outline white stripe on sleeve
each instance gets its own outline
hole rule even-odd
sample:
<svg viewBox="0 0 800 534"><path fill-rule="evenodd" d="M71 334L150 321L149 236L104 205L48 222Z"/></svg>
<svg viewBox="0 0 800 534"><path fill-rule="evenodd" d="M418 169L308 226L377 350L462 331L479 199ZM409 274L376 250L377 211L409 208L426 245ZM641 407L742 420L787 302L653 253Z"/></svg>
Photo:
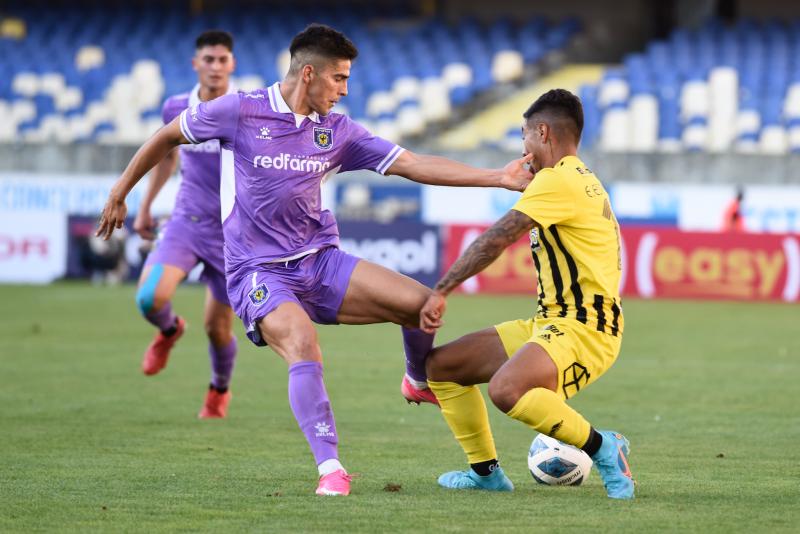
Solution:
<svg viewBox="0 0 800 534"><path fill-rule="evenodd" d="M189 129L187 119L187 114L190 108L188 108L182 112L180 116L180 121L179 121L181 132L188 141L193 144L200 144L194 136Z"/></svg>
<svg viewBox="0 0 800 534"><path fill-rule="evenodd" d="M376 171L384 175L394 162L405 150L405 149L397 145L395 146L384 159L376 168Z"/></svg>

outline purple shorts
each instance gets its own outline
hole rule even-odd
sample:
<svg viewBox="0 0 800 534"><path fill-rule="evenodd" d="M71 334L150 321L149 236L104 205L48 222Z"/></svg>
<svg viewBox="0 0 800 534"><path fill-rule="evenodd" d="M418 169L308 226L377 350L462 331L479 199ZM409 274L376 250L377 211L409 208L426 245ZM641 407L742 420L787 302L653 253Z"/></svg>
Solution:
<svg viewBox="0 0 800 534"><path fill-rule="evenodd" d="M201 279L208 287L216 300L229 306L224 273L223 244L223 235L219 223L201 220L197 221L181 217L172 217L160 231L154 249L146 259L145 266L160 264L175 266L188 273L199 263L204 264Z"/></svg>
<svg viewBox="0 0 800 534"><path fill-rule="evenodd" d="M338 324L337 316L347 290L352 273L359 259L334 247L326 247L320 251L289 262L261 264L253 268L242 268L228 276L228 293L233 309L243 322L249 339L258 346L266 346L257 326L257 322L285 302L294 302L300 305L314 322L320 324Z"/></svg>

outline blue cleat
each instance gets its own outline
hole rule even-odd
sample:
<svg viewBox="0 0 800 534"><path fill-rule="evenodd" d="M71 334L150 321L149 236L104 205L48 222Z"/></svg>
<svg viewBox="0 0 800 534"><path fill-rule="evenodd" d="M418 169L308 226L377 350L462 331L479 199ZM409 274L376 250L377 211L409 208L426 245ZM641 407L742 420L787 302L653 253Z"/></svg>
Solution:
<svg viewBox="0 0 800 534"><path fill-rule="evenodd" d="M613 431L599 431L603 439L602 445L592 458L602 478L608 497L616 499L634 499L634 483L627 458L630 450L629 441L622 435Z"/></svg>
<svg viewBox="0 0 800 534"><path fill-rule="evenodd" d="M513 491L514 486L510 479L506 476L502 469L498 466L489 476L481 476L471 469L464 471L453 471L442 474L438 479L439 485L445 488L452 489L472 489L494 491Z"/></svg>

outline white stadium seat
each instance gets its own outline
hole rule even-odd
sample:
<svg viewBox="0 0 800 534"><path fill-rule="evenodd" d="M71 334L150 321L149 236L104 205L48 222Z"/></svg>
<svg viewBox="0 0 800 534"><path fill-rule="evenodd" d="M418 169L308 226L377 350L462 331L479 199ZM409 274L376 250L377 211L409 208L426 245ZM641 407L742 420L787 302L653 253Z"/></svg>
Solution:
<svg viewBox="0 0 800 534"><path fill-rule="evenodd" d="M775 155L782 155L787 153L789 144L786 129L779 125L768 125L762 130L759 142L760 153Z"/></svg>
<svg viewBox="0 0 800 534"><path fill-rule="evenodd" d="M601 134L600 141L603 149L610 152L623 152L629 150L630 146L629 141L629 127L630 121L628 108L616 107L610 109L604 114L601 125Z"/></svg>
<svg viewBox="0 0 800 534"><path fill-rule="evenodd" d="M87 45L80 48L77 52L75 58L75 66L80 71L85 71L100 67L105 64L105 52L100 46Z"/></svg>
<svg viewBox="0 0 800 534"><path fill-rule="evenodd" d="M397 127L401 135L418 135L424 132L426 122L421 110L418 106L402 106L398 112L397 117Z"/></svg>
<svg viewBox="0 0 800 534"><path fill-rule="evenodd" d="M709 130L707 124L690 124L683 130L682 139L684 147L689 150L704 150L707 148L709 137Z"/></svg>
<svg viewBox="0 0 800 534"><path fill-rule="evenodd" d="M761 117L759 111L747 109L749 110L742 110L738 112L735 123L735 127L737 136L757 134L761 128Z"/></svg>
<svg viewBox="0 0 800 534"><path fill-rule="evenodd" d="M791 151L795 152L800 151L800 126L793 126L788 131L788 147Z"/></svg>
<svg viewBox="0 0 800 534"><path fill-rule="evenodd" d="M736 153L747 154L754 154L759 152L759 145L758 141L751 139L740 139L735 142L734 146Z"/></svg>
<svg viewBox="0 0 800 534"><path fill-rule="evenodd" d="M367 114L373 117L377 117L382 114L387 113L392 113L397 109L398 102L393 93L386 91L379 91L371 94L367 101L366 108Z"/></svg>
<svg viewBox="0 0 800 534"><path fill-rule="evenodd" d="M709 149L713 152L720 152L728 150L736 135L736 125L739 98L738 89L739 84L737 71L731 67L715 67L711 72L709 78L709 113L708 117L709 133Z"/></svg>
<svg viewBox="0 0 800 534"><path fill-rule="evenodd" d="M621 103L626 103L630 94L630 89L627 81L619 78L613 78L604 81L600 84L598 94L598 103L602 109L614 104Z"/></svg>
<svg viewBox="0 0 800 534"><path fill-rule="evenodd" d="M422 86L419 78L412 76L404 76L395 80L392 86L392 92L399 103L406 100L418 100L419 98Z"/></svg>
<svg viewBox="0 0 800 534"><path fill-rule="evenodd" d="M784 114L789 119L800 118L800 83L794 83L789 87L785 101L784 108Z"/></svg>
<svg viewBox="0 0 800 534"><path fill-rule="evenodd" d="M450 115L451 109L451 104L449 96L448 88L445 82L437 78L428 78L423 81L420 101L421 111L423 116L427 122L433 122L445 119Z"/></svg>
<svg viewBox="0 0 800 534"><path fill-rule="evenodd" d="M685 83L681 91L680 101L681 115L684 121L697 117L708 117L709 111L709 85L706 81L698 80L693 80Z"/></svg>
<svg viewBox="0 0 800 534"><path fill-rule="evenodd" d="M492 77L496 82L503 83L512 81L522 77L524 70L524 58L520 52L513 50L501 50L493 56L491 71Z"/></svg>
<svg viewBox="0 0 800 534"><path fill-rule="evenodd" d="M86 117L92 127L99 123L107 121L111 119L111 107L103 101L96 101L91 103L87 106Z"/></svg>
<svg viewBox="0 0 800 534"><path fill-rule="evenodd" d="M282 78L288 71L290 66L291 58L290 53L288 49L285 49L278 53L275 60L278 76Z"/></svg>
<svg viewBox="0 0 800 534"><path fill-rule="evenodd" d="M678 153L683 150L683 145L681 140L676 138L661 138L658 142L658 151L662 153L669 153L667 154Z"/></svg>
<svg viewBox="0 0 800 534"><path fill-rule="evenodd" d="M644 152L649 152L656 150L658 139L658 101L655 96L648 94L638 94L631 98L629 109L629 143L631 151Z"/></svg>
<svg viewBox="0 0 800 534"><path fill-rule="evenodd" d="M151 136L163 126L162 121L160 117L151 117L143 121L141 131L143 139L149 138Z"/></svg>
<svg viewBox="0 0 800 534"><path fill-rule="evenodd" d="M457 87L467 86L471 84L473 77L472 69L467 63L449 63L442 69L442 78L447 88L450 89Z"/></svg>
<svg viewBox="0 0 800 534"><path fill-rule="evenodd" d="M141 110L156 109L160 107L164 91L164 82L161 71L160 65L155 60L140 60L133 64L129 78L133 85L134 96L133 100L134 106Z"/></svg>
<svg viewBox="0 0 800 534"><path fill-rule="evenodd" d="M68 111L81 106L83 102L83 91L78 87L66 87L64 90L54 95L54 101L56 109L60 111Z"/></svg>
<svg viewBox="0 0 800 534"><path fill-rule="evenodd" d="M0 117L7 117L12 120L0 120L0 142L6 142L15 139L17 135L17 123L12 117L12 105L8 102L4 100L0 100Z"/></svg>
<svg viewBox="0 0 800 534"><path fill-rule="evenodd" d="M94 125L86 115L77 115L70 118L67 123L67 127L71 132L73 138L86 138L91 135Z"/></svg>
<svg viewBox="0 0 800 534"><path fill-rule="evenodd" d="M28 97L32 97L38 94L40 90L40 80L37 74L30 72L20 72L12 79L12 91L17 94Z"/></svg>
<svg viewBox="0 0 800 534"><path fill-rule="evenodd" d="M45 94L55 97L64 90L66 86L64 76L57 72L50 72L41 75L39 78L39 92Z"/></svg>
<svg viewBox="0 0 800 534"><path fill-rule="evenodd" d="M375 135L393 142L398 142L401 136L399 130L396 125L394 120L390 119L384 119L374 123L374 128L372 132Z"/></svg>
<svg viewBox="0 0 800 534"><path fill-rule="evenodd" d="M37 110L33 101L27 100L15 100L11 106L11 119L17 124L36 118Z"/></svg>
<svg viewBox="0 0 800 534"><path fill-rule="evenodd" d="M240 77L232 78L232 83L236 89L246 92L250 92L265 87L265 83L262 77L257 75L249 75Z"/></svg>

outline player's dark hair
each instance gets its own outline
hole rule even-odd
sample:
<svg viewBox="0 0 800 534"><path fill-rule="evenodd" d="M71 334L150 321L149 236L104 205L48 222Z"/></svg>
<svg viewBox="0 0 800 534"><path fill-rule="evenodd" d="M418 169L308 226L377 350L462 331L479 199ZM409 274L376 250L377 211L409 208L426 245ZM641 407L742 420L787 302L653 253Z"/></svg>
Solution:
<svg viewBox="0 0 800 534"><path fill-rule="evenodd" d="M574 136L576 142L580 140L584 123L583 109L579 97L564 89L553 89L540 96L528 109L522 116L526 121L530 121L532 117L542 115L544 119L559 123L552 126L565 126L569 128Z"/></svg>
<svg viewBox="0 0 800 534"><path fill-rule="evenodd" d="M354 60L358 55L358 51L355 45L342 33L326 25L316 23L312 23L294 37L290 46L290 55L293 59L300 55L305 55L321 57L327 59L341 59Z"/></svg>
<svg viewBox="0 0 800 534"><path fill-rule="evenodd" d="M195 48L198 49L208 46L223 45L231 52L233 52L233 38L231 34L225 31L219 30L208 30L200 34L196 39Z"/></svg>

